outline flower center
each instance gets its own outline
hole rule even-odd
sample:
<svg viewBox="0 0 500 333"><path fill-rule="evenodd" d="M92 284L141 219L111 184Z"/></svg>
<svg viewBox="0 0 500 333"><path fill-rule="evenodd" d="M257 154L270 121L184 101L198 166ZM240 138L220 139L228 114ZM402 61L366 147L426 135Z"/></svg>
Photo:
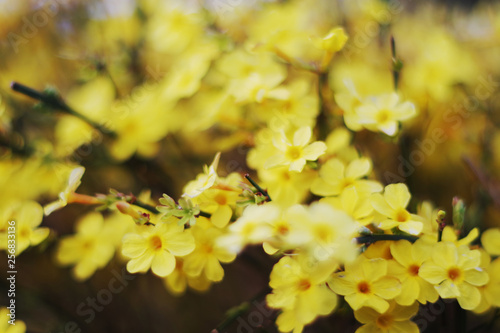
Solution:
<svg viewBox="0 0 500 333"><path fill-rule="evenodd" d="M281 235L285 235L288 234L289 230L289 227L284 223L279 223L276 227L275 229L277 234Z"/></svg>
<svg viewBox="0 0 500 333"><path fill-rule="evenodd" d="M350 186L354 185L354 180L350 178L344 178L342 181L342 186L344 189Z"/></svg>
<svg viewBox="0 0 500 333"><path fill-rule="evenodd" d="M377 318L376 323L379 328L386 329L390 328L392 326L393 320L392 316L388 315L382 315Z"/></svg>
<svg viewBox="0 0 500 333"><path fill-rule="evenodd" d="M213 251L213 246L211 244L205 243L200 245L201 251L206 254L211 254Z"/></svg>
<svg viewBox="0 0 500 333"><path fill-rule="evenodd" d="M296 160L300 158L302 154L302 150L300 147L292 146L287 148L286 156L291 160Z"/></svg>
<svg viewBox="0 0 500 333"><path fill-rule="evenodd" d="M418 274L420 266L419 266L415 264L411 265L410 265L408 269L409 274L413 276L418 276Z"/></svg>
<svg viewBox="0 0 500 333"><path fill-rule="evenodd" d="M222 205L226 205L227 203L227 199L225 195L221 193L218 193L214 198L214 200L217 204Z"/></svg>
<svg viewBox="0 0 500 333"><path fill-rule="evenodd" d="M319 240L325 243L327 243L331 242L334 237L334 235L331 228L328 227L324 225L319 225L315 227L314 232L315 237Z"/></svg>
<svg viewBox="0 0 500 333"><path fill-rule="evenodd" d="M298 283L298 287L297 285L298 290L302 291L306 291L307 290L311 287L311 284L309 280L305 279L301 279Z"/></svg>
<svg viewBox="0 0 500 333"><path fill-rule="evenodd" d="M462 275L460 269L456 267L453 267L448 270L448 276L451 280L455 282L456 281L460 279Z"/></svg>
<svg viewBox="0 0 500 333"><path fill-rule="evenodd" d="M361 293L366 294L370 293L370 286L366 281L362 281L358 283L358 291Z"/></svg>
<svg viewBox="0 0 500 333"><path fill-rule="evenodd" d="M395 216L395 220L398 222L405 222L409 220L410 214L403 208L401 208L397 210Z"/></svg>
<svg viewBox="0 0 500 333"><path fill-rule="evenodd" d="M383 123L389 120L390 118L390 113L388 110L384 109L382 110L381 110L377 113L376 118L377 122L382 123Z"/></svg>
<svg viewBox="0 0 500 333"><path fill-rule="evenodd" d="M157 235L155 235L150 238L150 245L152 249L157 250L161 249L162 247L162 242L161 238Z"/></svg>

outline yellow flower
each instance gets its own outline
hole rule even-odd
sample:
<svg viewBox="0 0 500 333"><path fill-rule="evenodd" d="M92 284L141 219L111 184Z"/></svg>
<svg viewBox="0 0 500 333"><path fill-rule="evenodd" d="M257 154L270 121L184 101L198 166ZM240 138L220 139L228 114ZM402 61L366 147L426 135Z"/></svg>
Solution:
<svg viewBox="0 0 500 333"><path fill-rule="evenodd" d="M394 260L389 263L389 269L390 273L401 281L402 287L401 294L394 299L398 304L407 306L413 304L416 300L425 305L427 301L433 303L437 301L438 295L432 284L421 278L418 274L420 268L425 261L429 260L432 254L432 243L429 243L424 240L420 239L413 244L408 241L404 240L392 242L390 246L392 255Z"/></svg>
<svg viewBox="0 0 500 333"><path fill-rule="evenodd" d="M451 226L447 226L443 229L442 236L442 241L445 242L453 242L458 246L464 245L468 245L476 239L478 238L479 234L479 230L476 228L472 229L466 236L460 239L458 239L457 231Z"/></svg>
<svg viewBox="0 0 500 333"><path fill-rule="evenodd" d="M11 312L10 311L7 307L1 307L0 310L0 332L3 333L25 333L26 331L26 324L22 321L16 318L15 321L15 325L10 324L8 321L11 320L9 316Z"/></svg>
<svg viewBox="0 0 500 333"><path fill-rule="evenodd" d="M400 102L400 96L396 93L389 93L371 96L362 96L357 92L352 80L344 80L344 84L347 88L347 92L339 93L335 95L335 100L344 113L344 122L348 128L354 131L359 131L363 128L373 131L379 131L391 136L397 135L399 122L407 120L413 117L417 114L414 104L410 102Z"/></svg>
<svg viewBox="0 0 500 333"><path fill-rule="evenodd" d="M270 280L269 284L273 289L272 293L267 296L267 302L270 307L283 310L276 320L276 322L280 331L285 332L301 332L303 327L311 322L321 315L328 315L333 311L337 304L337 296L325 284L326 278L336 267L319 266L311 268L298 260L288 256L284 257L274 266L270 276Z"/></svg>
<svg viewBox="0 0 500 333"><path fill-rule="evenodd" d="M488 275L480 266L480 252L477 250L470 250L466 245L458 246L450 242L439 242L434 245L432 249L432 260L427 261L420 267L419 276L434 285L439 294L443 298L456 298L463 309L470 310L474 309L480 303L481 297L480 293L477 287L485 285L489 279Z"/></svg>
<svg viewBox="0 0 500 333"><path fill-rule="evenodd" d="M280 138L273 138L273 145L279 152L267 160L264 167L269 168L285 165L289 166L289 170L298 172L302 171L307 161L314 161L326 151L326 144L320 140L309 144L310 139L311 141L312 132L310 127L300 127L294 134L292 142L291 143L282 131Z"/></svg>
<svg viewBox="0 0 500 333"><path fill-rule="evenodd" d="M236 202L241 199L240 195L242 191L238 186L242 181L242 176L238 173L232 173L225 177L219 177L215 183L210 188L206 189L198 196L193 199L193 203L199 205L200 209L204 212L211 214L211 220L212 224L219 228L224 228L229 223L234 211L236 210Z"/></svg>
<svg viewBox="0 0 500 333"><path fill-rule="evenodd" d="M233 223L229 227L229 234L220 237L218 241L219 245L234 253L238 253L242 248L248 244L256 244L261 243L272 236L273 225L273 221L278 220L281 213L281 208L272 203L268 203L261 205L251 205L247 206L240 217Z"/></svg>
<svg viewBox="0 0 500 333"><path fill-rule="evenodd" d="M215 227L211 227L209 222L203 223L201 217L198 222L191 230L194 237L196 246L193 252L192 252L184 258L183 270L189 275L195 277L203 274L208 280L216 282L221 281L224 275L224 271L220 263L227 263L231 262L235 259L236 255L227 251L226 249L217 244L216 239L224 234L221 230Z"/></svg>
<svg viewBox="0 0 500 333"><path fill-rule="evenodd" d="M380 313L386 312L389 308L389 304L387 300L393 299L401 293L401 285L398 279L392 276L387 275L387 261L381 258L375 259L368 259L361 255L354 262L345 264L345 271L341 272L335 273L329 284L332 290L338 294L343 295L353 310L357 310L364 306L372 308Z"/></svg>
<svg viewBox="0 0 500 333"><path fill-rule="evenodd" d="M68 180L66 187L63 191L59 193L59 200L55 201L44 206L44 212L46 216L50 215L54 211L64 207L67 205L71 195L72 195L81 183L81 179L85 171L84 167L79 166L73 169L70 174Z"/></svg>
<svg viewBox="0 0 500 333"><path fill-rule="evenodd" d="M320 202L328 203L335 208L343 211L350 215L361 227L361 225L365 226L370 224L373 220L373 208L370 201L369 197L359 195L358 192L354 186L344 189L339 197L329 197L320 199Z"/></svg>
<svg viewBox="0 0 500 333"><path fill-rule="evenodd" d="M368 307L364 307L354 312L354 315L357 320L364 325L357 329L355 333L394 333L398 332L413 333L418 333L420 328L413 322L410 319L417 314L419 306L417 302L416 302L409 306L401 306L392 301L387 311L380 313Z"/></svg>
<svg viewBox="0 0 500 333"><path fill-rule="evenodd" d="M481 236L481 244L488 254L496 256L500 255L500 228L492 228L484 231Z"/></svg>
<svg viewBox="0 0 500 333"><path fill-rule="evenodd" d="M335 100L338 105L342 110L344 120L346 127L353 131L360 131L363 127L360 123L359 115L355 111L357 107L363 103L363 98L359 94L356 89L352 80L344 79L344 84L347 89L347 92L340 92L335 95Z"/></svg>
<svg viewBox="0 0 500 333"><path fill-rule="evenodd" d="M15 255L18 255L25 251L29 246L34 246L39 244L48 237L51 229L44 227L38 227L42 221L43 215L43 208L36 202L28 200L20 203L8 210L6 214L7 220L4 225L0 226L0 249L9 250L9 244L12 244L7 241L13 239L7 235L9 235L9 228L15 228ZM7 222L7 221L16 223L13 225Z"/></svg>
<svg viewBox="0 0 500 333"><path fill-rule="evenodd" d="M354 187L359 194L369 194L382 191L382 186L379 182L363 179L362 179L370 174L372 166L371 161L367 158L361 158L353 160L346 166L341 160L334 158L327 161L321 168L319 172L320 177L315 180L311 186L311 192L317 195L324 196L333 196L341 194L346 188Z"/></svg>
<svg viewBox="0 0 500 333"><path fill-rule="evenodd" d="M72 271L73 275L77 280L82 281L88 279L96 270L104 267L111 259L115 251L115 245L113 241L113 235L115 231L105 223L102 215L96 212L92 212L82 217L77 223L76 228L77 233L74 235L63 237L59 244L56 255L56 259L60 265L75 265Z"/></svg>
<svg viewBox="0 0 500 333"><path fill-rule="evenodd" d="M313 40L314 45L320 49L333 53L341 50L347 41L348 37L342 27L335 27L330 30L323 38L318 38Z"/></svg>
<svg viewBox="0 0 500 333"><path fill-rule="evenodd" d="M169 222L159 222L153 227L143 227L144 232L138 233L131 233L124 236L123 241L122 254L132 259L127 264L127 270L132 273L145 272L151 268L154 274L164 277L172 273L176 265L176 261L175 256L183 256L192 252L195 247L194 239L189 230L184 230L183 226L179 226L175 221Z"/></svg>
<svg viewBox="0 0 500 333"><path fill-rule="evenodd" d="M301 203L310 194L309 190L310 184L316 176L316 171L312 170L304 170L300 173L290 171L288 167L284 166L268 169L260 169L258 174L262 184L272 196L272 201L282 206L290 206Z"/></svg>
<svg viewBox="0 0 500 333"><path fill-rule="evenodd" d="M400 103L400 99L398 93L389 93L376 96L364 100L364 103L356 108L355 111L359 118L359 123L366 128L372 131L380 131L390 136L396 135L398 130L398 121L403 121L411 118L416 115L415 106L410 102L406 102Z"/></svg>
<svg viewBox="0 0 500 333"><path fill-rule="evenodd" d="M400 183L398 184L391 184L386 186L383 196L377 193L372 195L372 204L375 210L382 214L386 219L378 223L377 227L384 230L389 230L395 227L403 231L413 235L417 235L423 230L423 224L419 216L409 213L406 209L411 197L407 187L405 184Z"/></svg>
<svg viewBox="0 0 500 333"><path fill-rule="evenodd" d="M481 294L481 300L478 306L472 310L476 313L483 313L487 311L493 307L500 307L500 258L497 258L491 262L491 258L487 252L482 249L478 249L481 253L481 266L489 276L489 281L483 286L477 287Z"/></svg>
<svg viewBox="0 0 500 333"><path fill-rule="evenodd" d="M164 278L163 282L166 288L174 295L180 295L184 293L187 286L197 291L202 292L208 290L212 282L203 274L198 275L200 276L193 277L189 276L183 269L184 265L182 258L177 258L176 262L176 266L173 272Z"/></svg>
<svg viewBox="0 0 500 333"><path fill-rule="evenodd" d="M193 198L199 195L204 191L214 185L218 177L217 173L217 169L220 157L220 153L217 153L211 165L208 168L205 164L204 168L204 172L197 176L196 180L190 182L185 186L183 195L188 197Z"/></svg>
<svg viewBox="0 0 500 333"><path fill-rule="evenodd" d="M357 248L353 240L357 230L357 226L353 219L344 212L336 209L325 203L316 202L307 207L298 205L291 207L287 213L291 223L301 227L300 230L303 243L299 246L304 249L307 254L316 260L321 261L328 261L349 262L355 259L357 252Z"/></svg>

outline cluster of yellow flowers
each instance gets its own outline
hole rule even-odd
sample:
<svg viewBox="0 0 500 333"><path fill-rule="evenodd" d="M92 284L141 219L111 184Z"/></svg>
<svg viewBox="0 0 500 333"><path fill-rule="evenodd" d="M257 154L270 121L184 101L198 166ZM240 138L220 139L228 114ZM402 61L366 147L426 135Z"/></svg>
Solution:
<svg viewBox="0 0 500 333"><path fill-rule="evenodd" d="M202 292L224 279L224 264L232 263L247 246L260 246L276 262L270 275L267 305L276 310L275 323L280 331L299 333L318 318L336 312L342 296L361 325L356 332L419 332L417 324L411 321L421 304L434 303L440 299L456 299L462 309L480 313L500 307L500 235L498 187L489 184L500 164L500 133L493 110L498 106L495 77L500 75L495 56L500 51L500 6L478 6L472 18L455 13L451 33L440 20L440 7L423 5L407 14L401 4L377 0L357 2L306 0L230 4L214 1L201 5L177 1L138 0L132 4L115 4L104 17L90 11L91 19L76 31L65 28L54 38L52 23L31 40L11 18L0 25L11 51L0 50L8 67L0 69L0 84L15 80L12 89L39 101L44 115L27 115L30 104L0 89L0 249L8 251L8 221L16 221L16 256L41 243L53 244L57 265L71 266L75 280L85 281L116 257L130 273L152 273L162 279L167 290L178 296L189 288ZM466 194L476 215L466 214L463 200L455 198L448 214L423 199L436 191L448 204L461 189L442 185L471 181L452 169L465 159L483 188L482 197ZM61 58L74 59L40 68L37 79L31 75L38 66L22 49L32 47L42 50L39 57L56 52L42 42L50 38L76 41L56 50ZM76 221L73 234L56 236L60 218L70 203L93 207ZM22 16L32 9L13 4L7 17ZM477 46L495 45L490 53L462 45L460 37ZM65 13L74 12L70 2L50 5ZM62 90L28 88L52 81ZM470 27L478 19L486 22L481 33ZM195 176L202 161L213 158L213 162ZM57 77L61 72L74 73L71 81Z"/></svg>

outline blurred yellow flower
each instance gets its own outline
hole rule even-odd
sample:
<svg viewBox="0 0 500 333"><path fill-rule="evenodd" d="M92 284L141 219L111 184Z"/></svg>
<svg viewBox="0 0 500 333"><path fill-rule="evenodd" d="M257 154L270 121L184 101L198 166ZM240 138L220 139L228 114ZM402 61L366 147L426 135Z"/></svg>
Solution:
<svg viewBox="0 0 500 333"><path fill-rule="evenodd" d="M295 131L294 133L292 142L289 141L284 132L281 132L279 137L273 139L273 145L278 151L278 153L268 158L265 164L265 168L270 168L280 166L289 166L289 171L301 172L303 169L307 161L314 161L326 151L326 144L320 140L309 144L312 134L311 127L302 127Z"/></svg>
<svg viewBox="0 0 500 333"><path fill-rule="evenodd" d="M361 158L351 161L347 166L340 160L336 158L332 158L323 164L319 172L319 177L311 184L311 192L317 195L326 196L334 196L339 195L346 189L353 187L360 195L365 194L369 194L382 191L383 187L379 182L370 180L362 179L371 173L372 165L371 161L367 158Z"/></svg>
<svg viewBox="0 0 500 333"><path fill-rule="evenodd" d="M102 268L110 261L114 254L116 244L112 242L115 230L105 222L102 215L96 212L91 212L79 219L76 225L77 234L63 237L59 244L56 255L56 259L60 265L74 265L72 272L76 280L81 281L85 280L92 276L96 270Z"/></svg>
<svg viewBox="0 0 500 333"><path fill-rule="evenodd" d="M0 249L7 250L8 248L8 240L13 239L8 236L8 227L15 227L15 255L18 255L25 251L29 246L35 246L39 244L49 236L50 229L46 227L39 227L43 217L43 209L37 202L31 201L24 201L19 203L7 210L8 213L7 220L2 223L6 224L0 226ZM14 221L14 225L7 223L7 221Z"/></svg>

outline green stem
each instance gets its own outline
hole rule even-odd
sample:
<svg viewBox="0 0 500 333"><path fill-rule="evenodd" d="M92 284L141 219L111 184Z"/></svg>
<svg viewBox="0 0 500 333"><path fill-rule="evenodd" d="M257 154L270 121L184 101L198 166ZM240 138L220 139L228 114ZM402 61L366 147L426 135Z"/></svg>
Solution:
<svg viewBox="0 0 500 333"><path fill-rule="evenodd" d="M137 200L133 201L131 199L129 203L139 207L147 210L151 212L152 213L156 214L160 213L154 206L147 204Z"/></svg>
<svg viewBox="0 0 500 333"><path fill-rule="evenodd" d="M392 63L392 71L395 91L399 90L398 89L400 73L402 69L403 65L403 62L399 59L397 58L395 40L393 36L391 36L391 43Z"/></svg>
<svg viewBox="0 0 500 333"><path fill-rule="evenodd" d="M160 212L153 206L137 200L133 201L134 200L130 200L128 203L132 204L139 207L147 210L155 214L159 214ZM211 216L212 215L206 212L200 211L199 216L204 216L202 217L210 218Z"/></svg>
<svg viewBox="0 0 500 333"><path fill-rule="evenodd" d="M250 176L251 175L247 174L244 177L261 193L267 197L267 201L272 201L271 198L266 190L262 189Z"/></svg>
<svg viewBox="0 0 500 333"><path fill-rule="evenodd" d="M116 137L116 133L112 131L83 115L75 111L66 104L60 97L55 94L45 92L41 92L16 82L11 82L11 89L15 91L23 94L39 101L57 110L59 110L72 115L86 122L93 127L101 132L101 133L106 134L112 137Z"/></svg>
<svg viewBox="0 0 500 333"><path fill-rule="evenodd" d="M201 212L197 215L207 218L210 218L211 216L211 214L206 212L200 211Z"/></svg>
<svg viewBox="0 0 500 333"><path fill-rule="evenodd" d="M379 241L384 241L388 240L392 241L403 240L407 240L413 243L414 242L419 239L417 236L405 235L397 235L379 234L375 234L373 235L363 236L355 238L358 244L373 243Z"/></svg>
<svg viewBox="0 0 500 333"><path fill-rule="evenodd" d="M319 113L317 117L317 122L319 131L318 140L325 140L327 137L330 131L328 124L328 118L327 114L328 112L326 104L327 101L325 97L325 90L329 89L328 84L328 71L324 72L318 74L318 96L320 108Z"/></svg>

